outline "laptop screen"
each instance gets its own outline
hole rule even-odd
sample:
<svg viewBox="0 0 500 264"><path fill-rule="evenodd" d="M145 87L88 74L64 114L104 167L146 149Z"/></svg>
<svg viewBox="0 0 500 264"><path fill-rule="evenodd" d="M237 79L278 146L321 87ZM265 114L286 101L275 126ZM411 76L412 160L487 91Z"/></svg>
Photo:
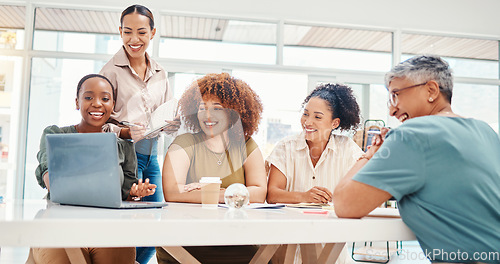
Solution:
<svg viewBox="0 0 500 264"><path fill-rule="evenodd" d="M117 142L116 135L112 133L75 133L73 134L50 134L46 136L51 200L57 203L79 205L113 207L119 207L121 203L121 188L123 176L118 160Z"/></svg>

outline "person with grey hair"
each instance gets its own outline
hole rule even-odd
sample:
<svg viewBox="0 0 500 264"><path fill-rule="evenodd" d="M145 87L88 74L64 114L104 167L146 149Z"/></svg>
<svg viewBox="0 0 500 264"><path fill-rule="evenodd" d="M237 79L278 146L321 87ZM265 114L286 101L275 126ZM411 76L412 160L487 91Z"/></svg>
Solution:
<svg viewBox="0 0 500 264"><path fill-rule="evenodd" d="M373 144L339 183L334 191L333 198L336 215L340 217L361 218L393 196L399 202L399 211L403 220L415 234L426 257L432 262L475 262L496 263L500 262L499 252L500 246L500 137L486 122L459 116L451 110L451 101L453 84L451 70L447 62L436 56L423 55L413 57L395 66L386 76L386 83L389 93L388 107L391 115L404 123L391 131L384 128L381 134L374 137Z"/></svg>

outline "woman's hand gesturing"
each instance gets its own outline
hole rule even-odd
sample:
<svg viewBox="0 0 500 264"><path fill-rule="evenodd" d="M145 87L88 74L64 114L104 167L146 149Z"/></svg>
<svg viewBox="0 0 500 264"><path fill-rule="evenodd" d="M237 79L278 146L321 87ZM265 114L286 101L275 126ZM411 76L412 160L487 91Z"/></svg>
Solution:
<svg viewBox="0 0 500 264"><path fill-rule="evenodd" d="M134 183L130 191L130 196L134 198L139 199L146 196L153 195L155 192L157 186L154 184L149 183L149 179L146 179L143 184L142 179L139 179L138 184Z"/></svg>

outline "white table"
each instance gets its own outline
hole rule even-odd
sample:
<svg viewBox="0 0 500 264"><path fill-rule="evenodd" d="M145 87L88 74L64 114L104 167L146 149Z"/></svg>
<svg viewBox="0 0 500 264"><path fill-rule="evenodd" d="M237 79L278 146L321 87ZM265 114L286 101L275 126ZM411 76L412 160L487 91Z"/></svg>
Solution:
<svg viewBox="0 0 500 264"><path fill-rule="evenodd" d="M263 209L229 210L224 208L206 209L197 204L180 204L172 203L162 209L132 209L122 210L58 205L49 203L43 200L22 200L12 201L6 200L0 207L0 246L25 247L62 247L66 248L95 247L164 246L171 252L180 249L179 256L183 256L182 246L221 245L268 245L261 248L254 259L256 263L263 263L273 255L279 244L303 244L304 249L310 245L311 259L318 260L322 254L325 261L335 259L346 241L397 241L414 240L415 236L400 218L378 218L368 217L361 219L338 219L332 211L327 214L308 214L298 209ZM136 235L143 229L154 230L155 235L145 236ZM323 252L311 245L318 243L326 243Z"/></svg>

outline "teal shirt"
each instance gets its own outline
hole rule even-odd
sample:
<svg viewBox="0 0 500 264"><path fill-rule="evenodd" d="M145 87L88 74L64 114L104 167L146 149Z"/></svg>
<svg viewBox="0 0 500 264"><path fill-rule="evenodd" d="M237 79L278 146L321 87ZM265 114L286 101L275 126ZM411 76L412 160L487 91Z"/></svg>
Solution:
<svg viewBox="0 0 500 264"><path fill-rule="evenodd" d="M434 116L426 116L409 120L389 132L383 145L374 156L352 179L370 185L388 192L398 200L400 213L403 220L415 234L425 254L433 261L460 262L474 261L499 263L500 237L500 137L485 122L465 118Z"/></svg>

